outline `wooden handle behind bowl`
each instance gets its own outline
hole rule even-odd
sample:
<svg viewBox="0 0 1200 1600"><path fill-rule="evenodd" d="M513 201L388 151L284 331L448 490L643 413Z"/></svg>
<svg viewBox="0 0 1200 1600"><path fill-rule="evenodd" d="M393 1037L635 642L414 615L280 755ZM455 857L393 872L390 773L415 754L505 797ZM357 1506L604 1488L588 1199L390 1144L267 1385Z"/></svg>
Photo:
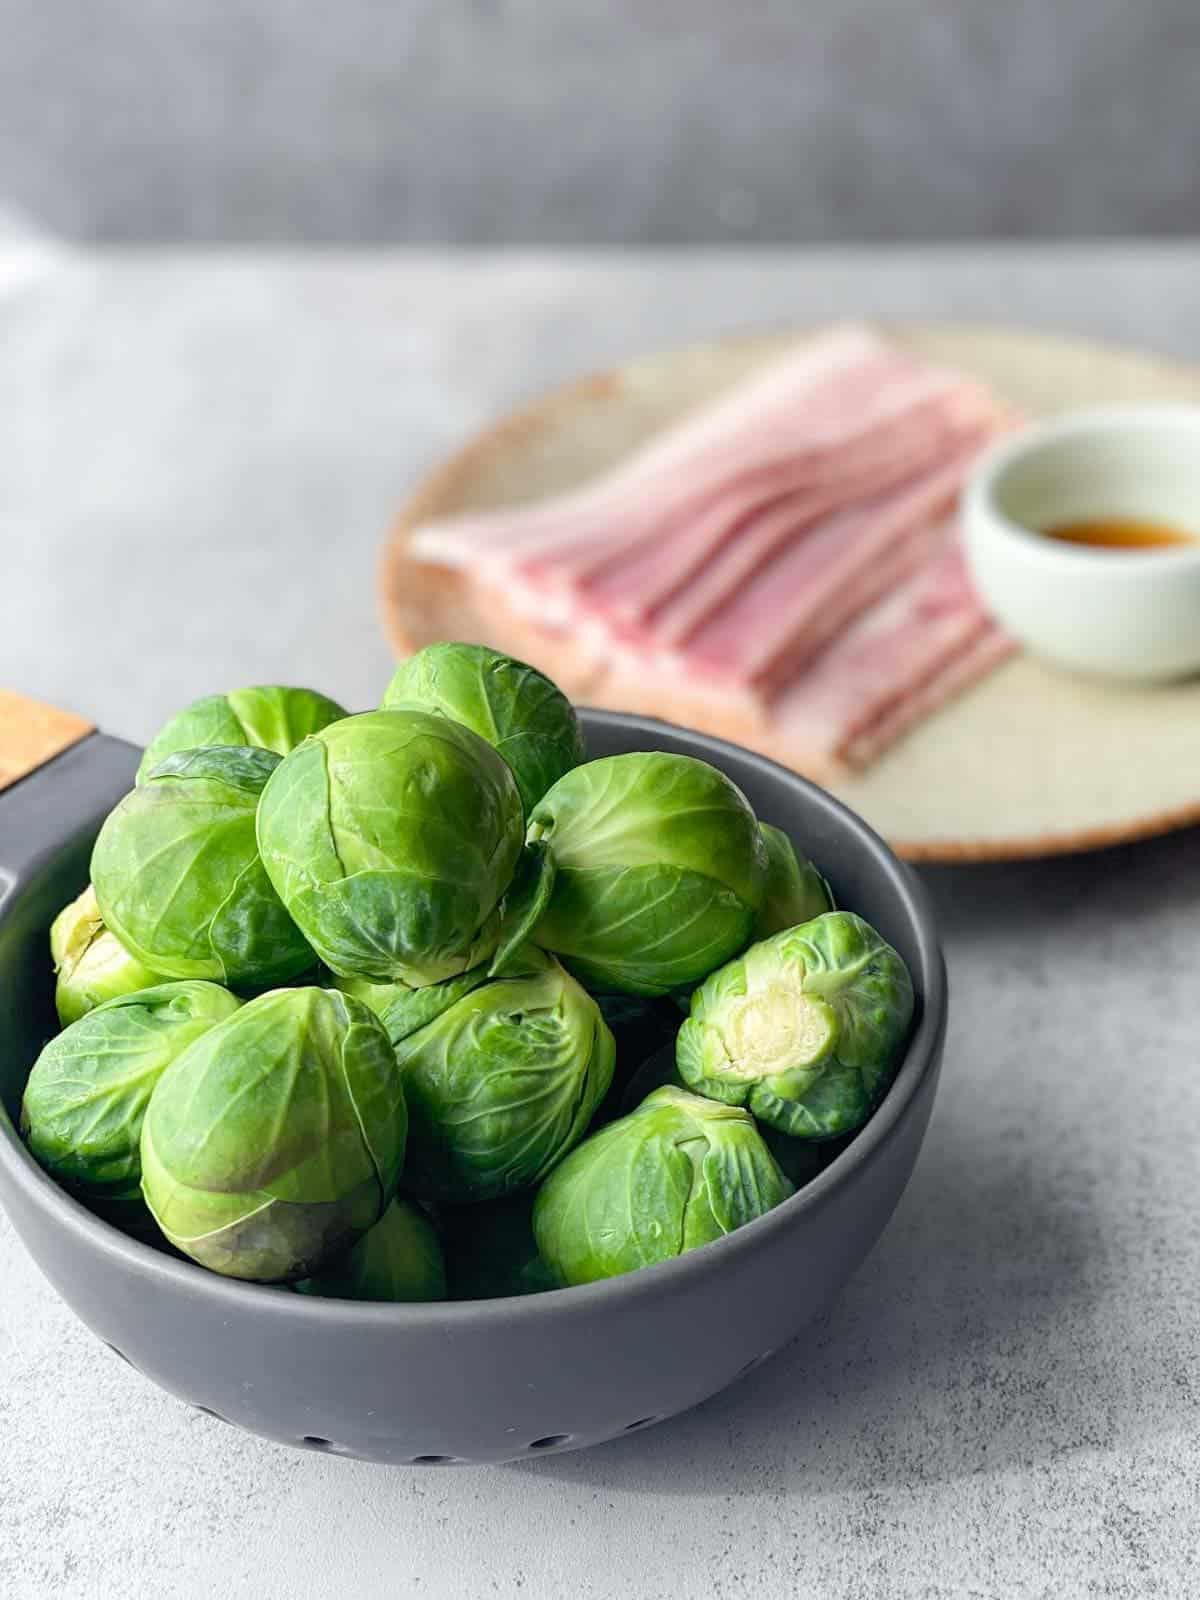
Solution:
<svg viewBox="0 0 1200 1600"><path fill-rule="evenodd" d="M12 785L94 731L94 726L82 717L33 700L9 690L0 689L0 792Z"/></svg>

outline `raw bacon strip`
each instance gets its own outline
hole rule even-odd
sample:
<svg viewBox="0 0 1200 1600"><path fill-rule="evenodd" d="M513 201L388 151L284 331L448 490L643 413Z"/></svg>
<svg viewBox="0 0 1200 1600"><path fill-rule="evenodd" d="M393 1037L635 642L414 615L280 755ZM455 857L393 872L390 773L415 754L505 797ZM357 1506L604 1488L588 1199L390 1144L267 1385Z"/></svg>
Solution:
<svg viewBox="0 0 1200 1600"><path fill-rule="evenodd" d="M574 609L596 617L609 617L628 623L641 621L664 591L686 581L724 541L740 540L751 525L762 518L781 518L789 530L804 525L813 496L797 491L774 493L738 485L718 497L693 517L680 519L678 526L659 540L650 540L605 565L579 586L574 595Z"/></svg>
<svg viewBox="0 0 1200 1600"><path fill-rule="evenodd" d="M773 707L774 717L788 744L825 757L839 757L871 726L879 722L989 627L988 618L971 588L952 522L936 530L942 551L879 604L862 614L798 677Z"/></svg>
<svg viewBox="0 0 1200 1600"><path fill-rule="evenodd" d="M897 490L837 513L758 570L717 617L702 627L677 656L680 668L748 685L783 686L842 626L914 565L901 559L901 573L888 560L948 512L980 440L972 448L958 450L946 464Z"/></svg>
<svg viewBox="0 0 1200 1600"><path fill-rule="evenodd" d="M744 399L738 400L739 428L723 437L709 438L733 400L713 408L711 413L671 431L676 448L655 456L655 470L642 458L572 495L509 510L454 519L418 530L412 537L413 554L442 563L495 571L497 578L518 563L529 580L586 574L594 565L659 534L672 520L694 514L712 494L730 483L782 471L823 483L839 476L867 434L886 435L886 425L924 399L932 403L940 393L981 409L988 404L984 391L967 379L924 365L903 351L891 350L875 341L876 355L842 371L805 357L805 387L784 392L785 403L774 415L760 414ZM760 380L746 387L775 393L778 377L770 385Z"/></svg>
<svg viewBox="0 0 1200 1600"><path fill-rule="evenodd" d="M852 499L855 474L869 475L885 462L900 463L892 478L908 476L920 465L922 444L994 417L994 406L983 390L961 378L897 357L889 375L869 367L844 376L809 396L811 414L803 418L803 436L794 437L801 415L796 408L778 418L755 446L761 457L758 465L747 450L729 465L728 476L713 480L714 460L705 455L669 485L654 483L655 501L622 524L610 518L608 531L587 539L554 540L512 561L512 580L558 594L557 611L570 617L593 582L607 574L622 595L620 567L639 547L675 545L681 538L687 555L681 566L681 580L732 537L740 519L711 523L702 544L697 542L693 529L719 495L733 493L735 507L738 487L751 504L769 493L807 489L827 507ZM667 598L679 585L666 558L655 568L660 578L650 603ZM916 447L917 459L904 471L903 456Z"/></svg>
<svg viewBox="0 0 1200 1600"><path fill-rule="evenodd" d="M852 414L860 417L846 433L844 385L835 395L828 386L820 395L832 413L842 408L844 440L817 456L804 452L743 473L730 483L695 487L692 477L681 477L665 492L658 484L641 509L623 522L609 514L602 527L584 539L560 530L531 547L480 549L474 572L505 586L513 610L559 628L583 619L593 635L603 636L602 620L607 614L616 622L638 621L648 608L674 592L712 553L736 538L749 513L775 495L804 489L810 502L802 520L811 522L832 507L905 476L914 469L906 451L920 464L923 453L948 448L942 437L995 413L984 391L943 373L916 371L906 357L902 380L883 385L875 368ZM809 427L810 438L821 432L815 420Z"/></svg>
<svg viewBox="0 0 1200 1600"><path fill-rule="evenodd" d="M572 492L526 505L444 519L414 531L411 544L415 556L450 566L470 566L482 555L536 548L545 539L585 538L638 505L649 479L687 476L698 460L708 460L716 478L748 448L761 450L763 437L782 410L803 412L806 394L844 374L868 367L875 372L916 363L866 328L852 327L833 329L780 359L699 412L656 436L646 446L608 472Z"/></svg>
<svg viewBox="0 0 1200 1600"><path fill-rule="evenodd" d="M707 457L723 473L730 453L754 447L782 405L802 406L807 390L865 366L877 373L903 359L867 328L836 329L801 347L700 411L654 437L645 447L578 489L537 502L439 520L414 531L411 542L415 556L442 564L463 567L574 540L584 540L611 530L654 498L646 493L648 484L688 477L696 462Z"/></svg>
<svg viewBox="0 0 1200 1600"><path fill-rule="evenodd" d="M890 453L873 462L859 462L857 474L841 491L813 496L806 515L797 514L790 524L780 516L765 515L741 531L700 570L685 575L692 581L679 584L654 610L650 628L659 645L679 646L735 596L742 585L807 524L840 508L896 488L913 474L949 456L957 445L978 439L982 418L977 410L965 412L957 406L935 421L923 414L918 432L898 424L891 432L899 439Z"/></svg>
<svg viewBox="0 0 1200 1600"><path fill-rule="evenodd" d="M866 767L912 727L929 717L1008 659L1017 649L1016 642L990 620L973 641L948 660L914 692L893 704L891 708L847 746L843 754L847 764L860 769Z"/></svg>

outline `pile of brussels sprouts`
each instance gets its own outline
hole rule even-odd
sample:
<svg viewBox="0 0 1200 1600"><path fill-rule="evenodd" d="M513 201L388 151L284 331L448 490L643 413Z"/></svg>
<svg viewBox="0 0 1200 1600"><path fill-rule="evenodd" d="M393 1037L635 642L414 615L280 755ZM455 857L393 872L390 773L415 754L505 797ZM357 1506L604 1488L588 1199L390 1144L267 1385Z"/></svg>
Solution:
<svg viewBox="0 0 1200 1600"><path fill-rule="evenodd" d="M650 750L586 762L575 710L551 681L530 667L478 645L435 644L399 667L378 710L354 715L310 689L261 687L205 698L174 717L147 749L135 786L106 819L93 850L90 885L51 928L61 1032L45 1046L27 1081L21 1125L33 1156L67 1190L115 1225L225 1275L323 1295L391 1301L491 1297L586 1283L665 1260L735 1229L781 1203L865 1122L889 1085L911 1025L913 990L903 961L860 917L834 908L825 880L716 768L690 757Z"/></svg>

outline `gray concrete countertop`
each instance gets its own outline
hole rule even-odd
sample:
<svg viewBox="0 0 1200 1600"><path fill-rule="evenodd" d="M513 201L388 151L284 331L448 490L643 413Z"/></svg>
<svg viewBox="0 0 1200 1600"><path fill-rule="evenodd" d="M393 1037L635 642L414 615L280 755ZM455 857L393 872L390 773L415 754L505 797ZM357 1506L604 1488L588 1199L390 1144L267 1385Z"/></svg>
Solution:
<svg viewBox="0 0 1200 1600"><path fill-rule="evenodd" d="M697 1411L623 1443L509 1468L409 1472L287 1452L184 1408L120 1364L67 1313L0 1220L0 1592L6 1600L329 1596L380 1597L849 1597L1190 1596L1200 1592L1200 1223L1197 948L1200 943L1200 833L1086 859L928 874L944 915L955 1002L944 1086L919 1171L881 1244L826 1322L754 1375ZM1133 341L1200 360L1200 246L712 255L706 256L99 256L57 258L0 289L0 682L91 715L110 731L141 739L188 697L235 682L302 677L355 706L374 701L389 671L372 589L380 535L413 477L500 408L548 383L647 347L723 330L857 313L987 319Z"/></svg>

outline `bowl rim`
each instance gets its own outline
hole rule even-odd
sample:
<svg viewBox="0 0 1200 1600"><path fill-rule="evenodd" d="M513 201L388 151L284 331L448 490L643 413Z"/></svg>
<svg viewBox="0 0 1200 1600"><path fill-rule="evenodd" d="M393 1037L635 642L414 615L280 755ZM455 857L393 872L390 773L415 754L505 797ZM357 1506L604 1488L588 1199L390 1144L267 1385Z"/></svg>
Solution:
<svg viewBox="0 0 1200 1600"><path fill-rule="evenodd" d="M1143 551L1115 551L1052 539L1012 518L1000 503L999 494L1005 477L1028 458L1045 451L1070 446L1083 437L1179 429L1194 431L1200 445L1200 405L1181 402L1083 407L1059 416L1033 422L1001 437L976 460L960 498L967 544L985 540L1045 570L1076 578L1084 571L1114 583L1150 574L1169 579L1172 572L1200 568L1200 536L1193 545L1163 546Z"/></svg>
<svg viewBox="0 0 1200 1600"><path fill-rule="evenodd" d="M774 761L723 739L655 718L580 705L583 722L636 731L641 737L682 736L717 767L724 752L803 791L809 803L857 836L880 873L892 883L912 929L920 960L914 976L921 1001L916 1023L893 1082L868 1122L827 1168L773 1210L717 1240L664 1262L599 1282L516 1296L422 1302L369 1302L297 1294L287 1285L268 1285L223 1276L137 1241L93 1214L51 1179L31 1157L4 1108L0 1106L0 1178L21 1190L23 1198L97 1254L148 1281L191 1297L207 1296L234 1315L240 1309L325 1325L427 1333L439 1329L523 1324L557 1316L568 1318L637 1303L691 1284L760 1249L804 1217L820 1213L852 1185L858 1171L876 1159L898 1129L929 1075L938 1069L948 1016L947 975L936 920L927 890L914 873L861 817L818 785Z"/></svg>

